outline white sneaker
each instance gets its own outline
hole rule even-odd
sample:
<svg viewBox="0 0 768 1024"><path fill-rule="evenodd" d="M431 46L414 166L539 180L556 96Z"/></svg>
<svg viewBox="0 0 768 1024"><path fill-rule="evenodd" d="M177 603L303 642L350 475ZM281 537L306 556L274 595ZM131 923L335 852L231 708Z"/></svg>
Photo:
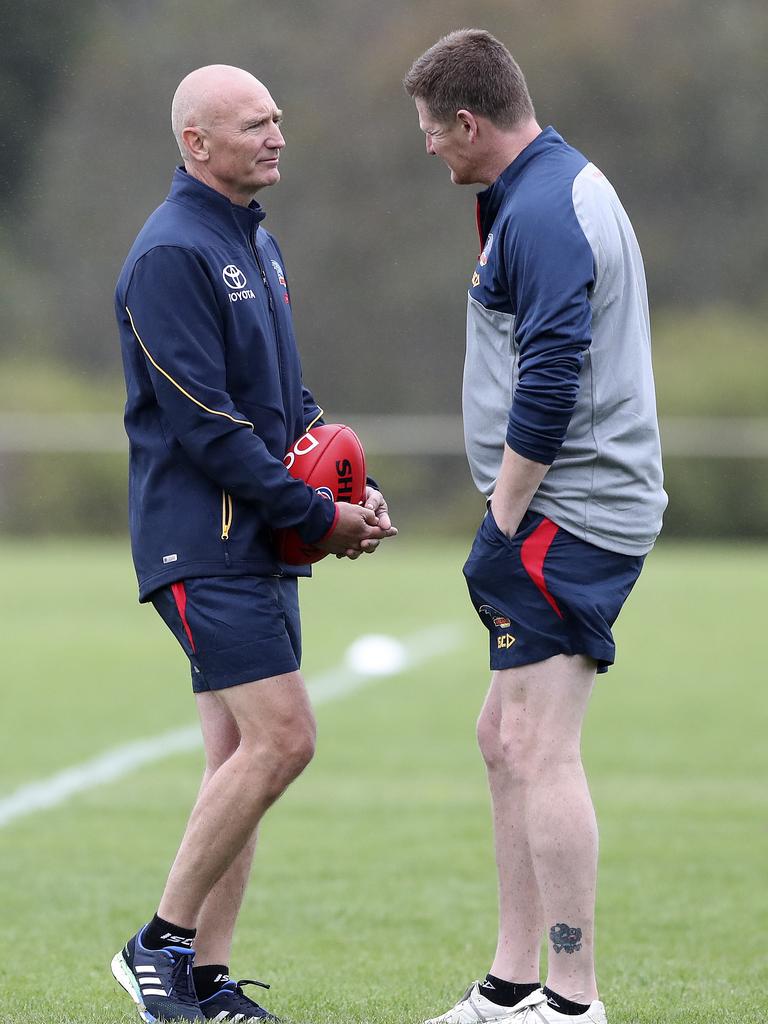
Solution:
<svg viewBox="0 0 768 1024"><path fill-rule="evenodd" d="M504 1006L493 1002L485 997L480 990L481 981L475 981L467 990L455 1006L440 1016L427 1020L423 1024L493 1024L502 1024L502 1022L519 1022L520 1018L516 1015L518 1010L526 1001L526 999L510 1007ZM534 995L542 995L540 989ZM533 1018L535 1024L540 1022ZM545 1002L547 998L542 996Z"/></svg>
<svg viewBox="0 0 768 1024"><path fill-rule="evenodd" d="M593 1001L583 1014L573 1015L567 1015L558 1011L547 1003L547 998L542 990L537 990L510 1009L507 1019L512 1024L608 1024L604 1004L598 1000Z"/></svg>

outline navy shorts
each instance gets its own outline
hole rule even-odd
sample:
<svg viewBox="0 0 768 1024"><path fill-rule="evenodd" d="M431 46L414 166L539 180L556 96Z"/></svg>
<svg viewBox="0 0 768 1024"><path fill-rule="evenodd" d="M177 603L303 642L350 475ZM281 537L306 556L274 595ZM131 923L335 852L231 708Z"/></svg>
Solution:
<svg viewBox="0 0 768 1024"><path fill-rule="evenodd" d="M297 579L277 577L225 576L221 577L198 577L176 582L157 591L151 597L152 603L188 656L191 664L193 691L200 692L220 689L299 670L301 658L301 635Z"/></svg>
<svg viewBox="0 0 768 1024"><path fill-rule="evenodd" d="M644 557L623 555L584 542L539 513L526 512L514 537L509 538L497 525L489 508L478 531L464 569L471 601L490 634L490 668L498 670L539 662L560 654L585 655L597 661L598 672L605 672L615 659L615 646L611 629L642 568Z"/></svg>

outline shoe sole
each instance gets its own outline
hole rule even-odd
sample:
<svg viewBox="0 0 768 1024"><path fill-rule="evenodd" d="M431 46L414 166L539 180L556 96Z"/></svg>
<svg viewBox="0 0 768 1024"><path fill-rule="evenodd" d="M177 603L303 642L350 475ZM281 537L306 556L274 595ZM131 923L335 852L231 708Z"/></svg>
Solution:
<svg viewBox="0 0 768 1024"><path fill-rule="evenodd" d="M138 1012L145 1024L158 1024L158 1019L148 1011L143 1001L140 989L133 973L128 966L121 951L113 957L111 964L111 971L116 981L126 992L137 1006Z"/></svg>
<svg viewBox="0 0 768 1024"><path fill-rule="evenodd" d="M513 1019L510 1014L501 1015L487 1018L476 1018L473 1024L503 1024ZM441 1018L434 1018L423 1021L422 1024L449 1024Z"/></svg>
<svg viewBox="0 0 768 1024"><path fill-rule="evenodd" d="M510 1007L507 1012L490 1017L482 1018L478 1016L472 1024L504 1024L514 1019L512 1012L516 1007ZM450 1024L446 1019L447 1014L443 1016L425 1020L421 1024ZM459 1022L457 1017L455 1023Z"/></svg>

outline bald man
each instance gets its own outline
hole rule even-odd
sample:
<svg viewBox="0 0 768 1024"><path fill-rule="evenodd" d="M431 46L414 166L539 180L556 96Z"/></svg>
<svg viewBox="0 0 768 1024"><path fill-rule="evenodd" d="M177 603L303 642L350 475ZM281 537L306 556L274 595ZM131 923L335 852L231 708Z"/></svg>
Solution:
<svg viewBox="0 0 768 1024"><path fill-rule="evenodd" d="M202 785L154 917L113 957L112 972L147 1022L178 1020L254 1021L274 1018L229 978L230 949L263 814L308 763L314 751L315 722L299 668L301 650L297 579L310 571L278 563L271 530L292 526L306 543L354 560L394 534L384 498L370 480L363 506L329 502L289 475L281 459L296 440L323 415L303 380L291 319L291 301L281 250L262 224L265 215L253 196L280 180L281 114L265 85L241 69L218 65L195 70L180 83L172 103L172 127L183 159L164 203L150 216L129 253L117 285L116 304L127 390L125 422L130 442L130 525L140 602L152 602L189 659L206 756Z"/></svg>

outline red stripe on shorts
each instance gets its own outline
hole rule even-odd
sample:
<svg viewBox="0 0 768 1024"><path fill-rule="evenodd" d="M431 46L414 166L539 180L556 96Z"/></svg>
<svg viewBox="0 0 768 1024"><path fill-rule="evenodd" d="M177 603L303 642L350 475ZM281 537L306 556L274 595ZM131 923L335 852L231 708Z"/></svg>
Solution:
<svg viewBox="0 0 768 1024"><path fill-rule="evenodd" d="M195 645L189 624L186 617L186 608L187 598L184 581L178 581L171 584L171 591L175 601L184 629L190 642L193 654L195 652Z"/></svg>
<svg viewBox="0 0 768 1024"><path fill-rule="evenodd" d="M559 527L545 517L533 533L523 543L521 549L521 560L526 571L544 597L559 617L563 620L563 615L558 606L556 601L547 588L543 573L543 568L545 559Z"/></svg>

